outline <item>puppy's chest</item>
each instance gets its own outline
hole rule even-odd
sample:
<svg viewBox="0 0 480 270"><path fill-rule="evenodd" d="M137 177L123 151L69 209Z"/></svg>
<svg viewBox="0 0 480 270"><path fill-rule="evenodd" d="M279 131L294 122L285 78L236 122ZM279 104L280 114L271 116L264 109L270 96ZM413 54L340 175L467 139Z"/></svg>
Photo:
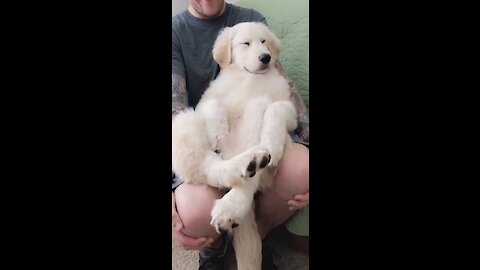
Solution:
<svg viewBox="0 0 480 270"><path fill-rule="evenodd" d="M223 93L222 101L225 104L231 118L236 118L240 117L246 104L256 98L265 97L273 102L283 100L288 100L290 95L288 88L288 82L282 78L271 77L267 78L255 79L248 78L238 82L238 84L234 85Z"/></svg>

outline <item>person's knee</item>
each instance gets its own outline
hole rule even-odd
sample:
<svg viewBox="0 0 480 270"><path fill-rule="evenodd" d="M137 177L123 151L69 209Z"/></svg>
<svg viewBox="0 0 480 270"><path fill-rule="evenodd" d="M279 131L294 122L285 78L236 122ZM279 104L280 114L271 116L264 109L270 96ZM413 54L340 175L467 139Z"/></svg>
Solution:
<svg viewBox="0 0 480 270"><path fill-rule="evenodd" d="M298 158L295 163L292 164L292 175L297 175L296 179L297 179L296 183L298 184L297 187L299 188L300 194L306 193L309 189L309 161L308 150L302 150L299 154ZM306 147L302 145L301 148L306 148Z"/></svg>
<svg viewBox="0 0 480 270"><path fill-rule="evenodd" d="M221 191L210 187L185 184L183 184L177 188L175 192L175 199L177 211L182 221L184 227L183 232L188 235L194 237L213 237L217 234L214 229L210 224L211 216L210 214L213 207L214 201L222 197Z"/></svg>
<svg viewBox="0 0 480 270"><path fill-rule="evenodd" d="M274 181L274 188L280 196L286 199L291 199L293 195L303 194L309 191L309 149L303 145L294 143L288 151L287 150L281 163Z"/></svg>

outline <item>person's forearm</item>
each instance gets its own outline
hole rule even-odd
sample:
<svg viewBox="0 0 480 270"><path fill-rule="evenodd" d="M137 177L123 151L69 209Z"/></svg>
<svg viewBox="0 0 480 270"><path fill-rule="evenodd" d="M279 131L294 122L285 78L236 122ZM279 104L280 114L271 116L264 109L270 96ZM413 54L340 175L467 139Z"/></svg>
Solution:
<svg viewBox="0 0 480 270"><path fill-rule="evenodd" d="M297 132L300 138L304 141L308 143L309 141L309 116L308 109L301 114L299 114L299 120L297 130Z"/></svg>
<svg viewBox="0 0 480 270"><path fill-rule="evenodd" d="M181 111L185 109L188 105L188 101L186 89L186 83L185 78L181 76L176 74L172 74L172 120L175 115L176 115ZM175 175L172 170L172 179L174 179Z"/></svg>
<svg viewBox="0 0 480 270"><path fill-rule="evenodd" d="M296 130L297 133L302 140L309 143L309 114L308 110L298 89L293 81L289 79L285 71L281 65L279 61L276 62L276 67L279 71L288 81L289 85L289 89L291 93L290 99L294 105L297 111L298 115L298 126Z"/></svg>
<svg viewBox="0 0 480 270"><path fill-rule="evenodd" d="M181 111L185 109L188 105L188 101L186 87L186 83L185 78L181 76L176 74L172 74L172 118Z"/></svg>

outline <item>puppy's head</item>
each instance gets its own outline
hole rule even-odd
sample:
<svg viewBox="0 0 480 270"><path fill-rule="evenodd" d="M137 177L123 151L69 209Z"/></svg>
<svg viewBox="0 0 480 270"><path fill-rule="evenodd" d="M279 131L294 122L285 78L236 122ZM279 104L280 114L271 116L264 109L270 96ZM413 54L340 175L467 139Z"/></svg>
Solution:
<svg viewBox="0 0 480 270"><path fill-rule="evenodd" d="M213 56L216 62L223 68L232 64L240 67L251 73L265 73L269 68L274 66L275 62L279 59L279 55L281 46L280 40L273 34L265 24L258 22L244 22L231 27L224 28L220 33L215 42L213 50Z"/></svg>

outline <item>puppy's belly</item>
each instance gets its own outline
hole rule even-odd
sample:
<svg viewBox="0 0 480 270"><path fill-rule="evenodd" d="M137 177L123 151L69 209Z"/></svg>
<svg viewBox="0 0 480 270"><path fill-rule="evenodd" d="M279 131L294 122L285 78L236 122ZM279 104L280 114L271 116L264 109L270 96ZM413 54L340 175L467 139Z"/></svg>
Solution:
<svg viewBox="0 0 480 270"><path fill-rule="evenodd" d="M241 118L236 119L238 120L231 121L227 147L223 151L223 159L229 159L235 156L253 146L259 142L252 133L251 129L248 125L248 121Z"/></svg>

